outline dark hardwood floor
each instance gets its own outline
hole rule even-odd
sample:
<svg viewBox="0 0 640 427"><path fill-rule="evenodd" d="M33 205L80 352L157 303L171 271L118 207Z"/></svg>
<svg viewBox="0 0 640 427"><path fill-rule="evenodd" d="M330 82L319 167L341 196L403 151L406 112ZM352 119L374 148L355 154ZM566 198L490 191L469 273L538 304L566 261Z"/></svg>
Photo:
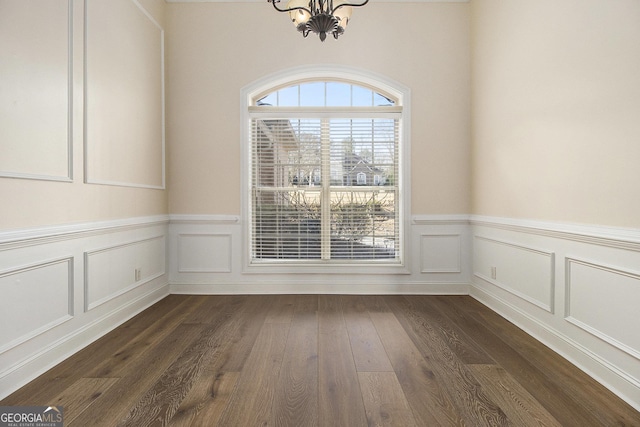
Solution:
<svg viewBox="0 0 640 427"><path fill-rule="evenodd" d="M319 295L249 296L174 296L169 296L0 402L0 406L27 405L64 405L65 426L117 425L228 426L403 426L640 426L640 414L571 364L468 296L345 296Z"/></svg>

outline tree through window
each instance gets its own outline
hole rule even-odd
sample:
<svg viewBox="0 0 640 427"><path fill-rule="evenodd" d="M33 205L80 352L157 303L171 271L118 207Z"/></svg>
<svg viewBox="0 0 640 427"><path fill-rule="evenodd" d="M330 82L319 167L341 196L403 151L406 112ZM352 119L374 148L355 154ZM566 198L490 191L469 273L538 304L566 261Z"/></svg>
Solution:
<svg viewBox="0 0 640 427"><path fill-rule="evenodd" d="M341 81L313 81L283 87L254 98L249 113L251 126L250 139L250 251L252 263L286 262L379 262L396 264L401 262L400 177L400 153L399 126L402 110L392 97L367 87Z"/></svg>

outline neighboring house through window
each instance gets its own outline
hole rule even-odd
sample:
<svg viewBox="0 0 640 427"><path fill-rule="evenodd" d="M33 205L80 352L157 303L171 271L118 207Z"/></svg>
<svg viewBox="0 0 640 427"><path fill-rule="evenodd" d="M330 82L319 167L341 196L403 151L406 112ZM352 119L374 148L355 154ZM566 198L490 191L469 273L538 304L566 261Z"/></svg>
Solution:
<svg viewBox="0 0 640 427"><path fill-rule="evenodd" d="M361 264L402 265L404 256L404 219L407 195L404 189L406 168L402 158L404 147L402 127L403 113L402 93L378 87L369 79L360 80L357 73L317 73L312 77L274 80L247 94L247 128L244 151L245 172L247 193L244 202L244 216L247 222L248 265L293 264L302 265Z"/></svg>

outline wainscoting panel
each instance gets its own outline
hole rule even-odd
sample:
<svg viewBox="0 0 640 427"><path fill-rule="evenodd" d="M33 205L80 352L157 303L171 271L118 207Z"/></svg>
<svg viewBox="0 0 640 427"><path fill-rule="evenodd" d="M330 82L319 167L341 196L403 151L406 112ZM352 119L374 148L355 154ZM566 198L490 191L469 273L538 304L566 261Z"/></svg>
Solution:
<svg viewBox="0 0 640 427"><path fill-rule="evenodd" d="M178 234L178 273L227 273L231 272L232 245L232 234Z"/></svg>
<svg viewBox="0 0 640 427"><path fill-rule="evenodd" d="M353 266L316 266L308 268L285 266L270 266L257 269L246 268L243 222L236 216L171 215L169 238L170 281L172 293L198 294L267 293L332 293L385 294L468 294L470 267L469 225L467 219L459 216L429 216L415 217L410 225L408 251L406 255L405 265L397 267Z"/></svg>
<svg viewBox="0 0 640 427"><path fill-rule="evenodd" d="M168 279L165 273L168 216L157 216L100 222L25 229L0 232L0 380L0 399L159 300L168 295Z"/></svg>
<svg viewBox="0 0 640 427"><path fill-rule="evenodd" d="M20 267L10 271L0 272L0 292L2 296L0 304L0 353L1 353L72 318L73 314L73 259L71 257L47 261L36 264Z"/></svg>
<svg viewBox="0 0 640 427"><path fill-rule="evenodd" d="M421 273L462 273L462 236L459 234L423 234L421 244Z"/></svg>
<svg viewBox="0 0 640 427"><path fill-rule="evenodd" d="M149 281L164 275L165 271L165 235L161 235L142 240L125 243L85 252L85 310L90 310Z"/></svg>
<svg viewBox="0 0 640 427"><path fill-rule="evenodd" d="M640 272L628 270L577 259L567 258L566 263L567 286L566 311L566 319L579 327L640 360L640 316L638 312L638 304L640 304Z"/></svg>
<svg viewBox="0 0 640 427"><path fill-rule="evenodd" d="M640 292L640 230L540 222L507 218L472 216L470 220L473 236L473 273L470 294L562 355L640 411L640 318L637 314Z"/></svg>
<svg viewBox="0 0 640 427"><path fill-rule="evenodd" d="M476 277L491 283L549 312L553 312L554 284L554 253L528 246L524 246L501 240L474 235L474 273Z"/></svg>

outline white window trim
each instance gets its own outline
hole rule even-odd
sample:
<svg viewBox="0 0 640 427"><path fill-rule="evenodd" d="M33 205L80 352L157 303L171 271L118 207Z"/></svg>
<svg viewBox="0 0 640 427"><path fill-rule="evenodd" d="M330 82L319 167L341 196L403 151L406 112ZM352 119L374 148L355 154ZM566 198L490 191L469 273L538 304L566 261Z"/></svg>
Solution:
<svg viewBox="0 0 640 427"><path fill-rule="evenodd" d="M289 274L294 273L311 274L411 274L409 265L411 250L410 222L411 217L410 124L410 90L405 86L384 76L357 68L338 65L329 65L323 64L288 69L265 76L242 88L241 93L240 119L241 127L241 181L242 255L243 273L259 273ZM400 202L400 233L403 237L402 262L394 265L369 263L362 265L352 263L323 265L307 264L251 264L249 238L251 225L249 215L250 208L248 195L251 191L251 182L249 162L251 139L249 110L252 105L252 100L258 96L278 88L306 81L326 79L339 80L370 88L381 93L390 95L397 100L396 105L403 107L403 117L400 122L399 137L401 142L399 155L401 168L400 176L402 192Z"/></svg>

